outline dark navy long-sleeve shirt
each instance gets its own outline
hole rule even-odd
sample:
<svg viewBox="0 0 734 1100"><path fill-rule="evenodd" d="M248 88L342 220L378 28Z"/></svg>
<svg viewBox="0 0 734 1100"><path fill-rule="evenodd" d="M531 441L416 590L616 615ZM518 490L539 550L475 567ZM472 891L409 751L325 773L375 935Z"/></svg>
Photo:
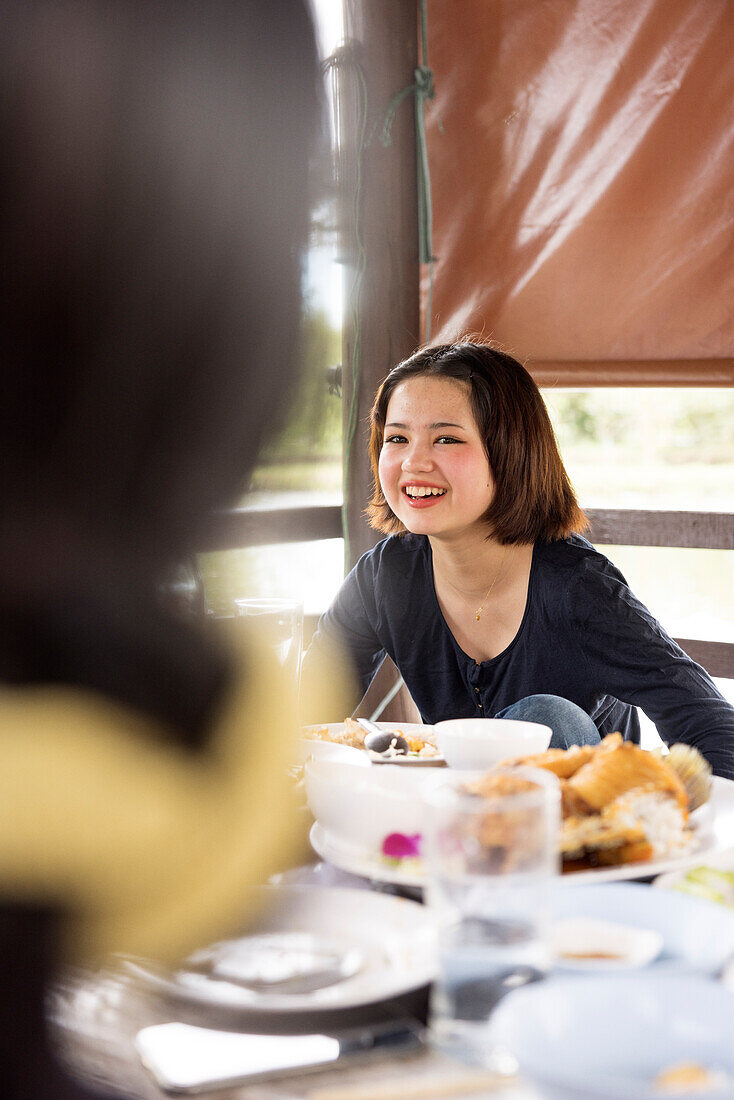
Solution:
<svg viewBox="0 0 734 1100"><path fill-rule="evenodd" d="M734 779L734 708L725 700L704 670L687 656L633 594L615 566L580 536L534 546L525 613L515 638L501 654L479 664L462 651L446 623L436 598L430 544L424 536L388 537L363 556L345 580L331 608L321 617L313 645L316 651L324 639L347 648L365 690L386 652L394 660L425 722L468 716L491 716L529 694L555 694L575 702L592 717L602 735L619 729L627 739L639 740L638 706L646 713L668 745L680 740L696 747L707 757L717 774Z"/></svg>

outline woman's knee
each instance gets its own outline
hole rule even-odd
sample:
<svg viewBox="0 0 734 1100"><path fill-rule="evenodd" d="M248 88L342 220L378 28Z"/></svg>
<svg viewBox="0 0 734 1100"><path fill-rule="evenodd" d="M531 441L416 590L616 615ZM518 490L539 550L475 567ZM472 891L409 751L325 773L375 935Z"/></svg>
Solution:
<svg viewBox="0 0 734 1100"><path fill-rule="evenodd" d="M552 732L550 744L550 748L567 748L573 745L597 744L600 740L600 735L591 717L575 703L562 697L548 694L538 694L522 699L501 712L496 716L536 722L549 726Z"/></svg>

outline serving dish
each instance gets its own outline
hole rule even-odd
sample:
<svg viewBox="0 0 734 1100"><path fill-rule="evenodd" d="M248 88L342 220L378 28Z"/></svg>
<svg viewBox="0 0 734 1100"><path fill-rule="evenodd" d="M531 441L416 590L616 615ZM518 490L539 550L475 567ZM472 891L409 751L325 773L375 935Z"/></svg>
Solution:
<svg viewBox="0 0 734 1100"><path fill-rule="evenodd" d="M328 832L356 850L379 852L384 837L392 833L419 834L423 826L423 809L420 796L423 789L434 781L439 773L435 771L404 769L388 766L377 768L354 768L351 763L325 759L307 761L304 767L305 790L309 807L314 817Z"/></svg>
<svg viewBox="0 0 734 1100"><path fill-rule="evenodd" d="M559 881L566 884L621 882L627 880L652 878L667 872L678 871L708 860L711 855L734 848L734 781L714 776L710 801L690 816L696 833L693 847L683 855L673 858L582 870L561 876ZM363 848L346 842L343 834L317 821L310 831L311 845L319 856L345 871L375 880L414 889L425 885L425 871L418 860L405 861L405 865L391 863Z"/></svg>
<svg viewBox="0 0 734 1100"><path fill-rule="evenodd" d="M297 763L303 765L309 759L332 759L358 766L369 767L369 761L364 751L345 745L335 743L304 738L299 738L297 746Z"/></svg>

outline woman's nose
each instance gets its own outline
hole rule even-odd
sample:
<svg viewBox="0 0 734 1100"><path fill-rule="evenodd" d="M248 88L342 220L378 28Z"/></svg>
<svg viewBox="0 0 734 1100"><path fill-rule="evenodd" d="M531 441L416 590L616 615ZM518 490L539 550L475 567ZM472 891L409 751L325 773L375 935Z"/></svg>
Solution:
<svg viewBox="0 0 734 1100"><path fill-rule="evenodd" d="M418 442L414 442L408 448L403 459L403 470L407 472L416 471L424 471L432 468L433 460L429 449L424 445Z"/></svg>

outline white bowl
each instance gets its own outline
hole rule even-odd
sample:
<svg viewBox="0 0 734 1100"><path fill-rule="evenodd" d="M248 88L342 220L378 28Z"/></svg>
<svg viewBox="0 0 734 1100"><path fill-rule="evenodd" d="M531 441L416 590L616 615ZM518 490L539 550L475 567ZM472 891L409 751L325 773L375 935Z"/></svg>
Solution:
<svg viewBox="0 0 734 1100"><path fill-rule="evenodd" d="M436 744L450 767L469 770L490 768L510 758L542 752L548 748L552 733L550 727L541 724L507 719L462 718L435 723Z"/></svg>
<svg viewBox="0 0 734 1100"><path fill-rule="evenodd" d="M683 1062L696 1063L710 1071L720 1071L727 1079L727 1087L706 1094L721 1100L734 1097L734 995L717 982L701 977L648 972L643 973L559 978L531 985L510 994L499 1005L490 1023L490 1040L510 1050L516 1057L522 1077L531 1081L548 1100L660 1100L664 1093L654 1090L653 1081L661 1071ZM690 1098L703 1095L692 1091L674 1094Z"/></svg>
<svg viewBox="0 0 734 1100"><path fill-rule="evenodd" d="M390 833L397 832L412 835L423 833L423 812L419 792L427 784L435 781L436 770L407 769L392 765L378 767L356 768L350 763L326 759L309 759L304 766L306 795L309 807L314 817L333 837L366 853L380 854L383 839Z"/></svg>

